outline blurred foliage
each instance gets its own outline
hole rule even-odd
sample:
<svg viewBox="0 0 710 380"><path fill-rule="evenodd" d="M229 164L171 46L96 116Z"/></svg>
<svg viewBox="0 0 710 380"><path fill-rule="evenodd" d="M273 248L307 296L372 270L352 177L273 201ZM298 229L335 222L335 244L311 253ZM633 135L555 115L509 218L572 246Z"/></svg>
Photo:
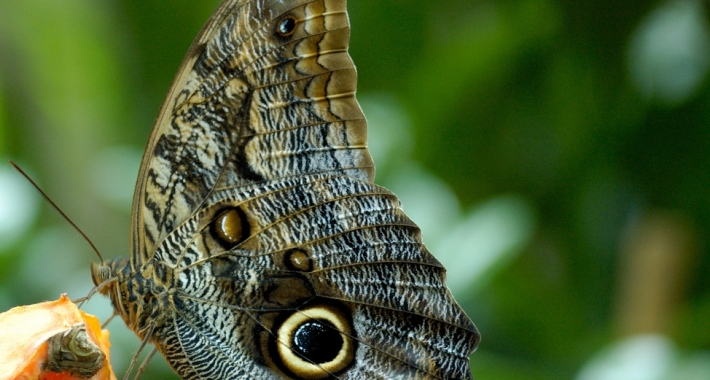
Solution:
<svg viewBox="0 0 710 380"><path fill-rule="evenodd" d="M618 321L619 294L625 272L620 268L625 238L644 215L669 211L685 220L696 242L682 279L682 291L669 313L673 317L662 331L686 351L710 350L710 258L707 241L710 231L710 91L707 74L708 3L702 1L518 0L349 0L352 29L351 53L358 68L360 96L387 94L402 106L412 127L412 159L452 188L464 210L501 194L517 194L533 204L539 222L533 238L518 257L493 275L483 288L456 296L483 333L483 342L471 362L478 380L511 379L573 379L587 360L606 345L625 334ZM0 3L0 156L18 161L37 178L45 191L89 234L107 257L127 255L130 202L103 198L101 185L132 190L140 154L159 106L190 43L219 1L159 0L5 0ZM46 204L32 230L0 254L0 306L4 307L54 298L62 291L79 298L91 288L87 265L93 254ZM700 28L690 34L700 42L688 55L698 64L651 73L671 82L691 69L701 73L681 95L665 96L663 85L644 87L634 80L632 62L635 37L667 8L694 6ZM127 176L113 175L100 160L111 147L120 147L134 170ZM378 181L385 181L397 171L390 166L378 174Z"/></svg>

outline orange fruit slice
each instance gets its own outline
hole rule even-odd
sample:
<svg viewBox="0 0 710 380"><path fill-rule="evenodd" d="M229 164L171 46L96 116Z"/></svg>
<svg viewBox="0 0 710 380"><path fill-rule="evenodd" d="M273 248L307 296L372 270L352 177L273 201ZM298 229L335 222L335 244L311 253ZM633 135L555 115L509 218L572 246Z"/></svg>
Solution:
<svg viewBox="0 0 710 380"><path fill-rule="evenodd" d="M59 300L12 308L0 315L0 379L74 380L115 380L109 359L109 332L102 329L97 318L83 312L63 294Z"/></svg>

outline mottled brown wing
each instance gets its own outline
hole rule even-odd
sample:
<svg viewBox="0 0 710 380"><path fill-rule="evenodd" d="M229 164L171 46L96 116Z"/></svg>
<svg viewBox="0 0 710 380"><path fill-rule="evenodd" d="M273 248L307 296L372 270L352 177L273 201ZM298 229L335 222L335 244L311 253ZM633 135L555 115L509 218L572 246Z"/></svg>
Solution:
<svg viewBox="0 0 710 380"><path fill-rule="evenodd" d="M350 33L345 1L280 0L227 0L219 7L193 43L162 107L145 151L135 191L132 214L132 267L148 262L160 241L203 206L206 197L218 187L240 186L263 181L321 172L340 173L371 181L374 174L373 164L366 147L366 121L355 98L356 71L347 51ZM273 33L277 27L289 27L292 20L295 28L282 35Z"/></svg>
<svg viewBox="0 0 710 380"><path fill-rule="evenodd" d="M141 337L149 337L183 379L432 379L471 378L468 358L480 339L476 328L454 300L444 283L445 270L423 245L418 227L405 216L395 195L373 184L373 165L366 147L366 122L355 97L356 72L348 53L349 29L345 0L226 0L209 21L190 50L158 118L144 157L134 199L131 268L122 259L108 263L117 280L109 293L125 322ZM95 282L103 281L97 271Z"/></svg>

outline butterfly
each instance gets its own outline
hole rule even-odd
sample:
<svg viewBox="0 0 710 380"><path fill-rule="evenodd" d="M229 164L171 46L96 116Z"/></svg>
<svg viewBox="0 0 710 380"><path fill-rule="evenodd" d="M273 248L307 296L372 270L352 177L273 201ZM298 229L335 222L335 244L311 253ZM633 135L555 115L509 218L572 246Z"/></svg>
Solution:
<svg viewBox="0 0 710 380"><path fill-rule="evenodd" d="M152 343L182 379L432 379L471 378L469 356L480 340L479 332L445 287L445 268L425 249L419 229L404 213L395 194L373 183L374 166L366 144L367 123L356 98L356 71L348 50L350 29L345 0L226 0L213 13L189 50L157 117L142 161L133 199L130 258L92 265L92 277L130 329L145 342Z"/></svg>

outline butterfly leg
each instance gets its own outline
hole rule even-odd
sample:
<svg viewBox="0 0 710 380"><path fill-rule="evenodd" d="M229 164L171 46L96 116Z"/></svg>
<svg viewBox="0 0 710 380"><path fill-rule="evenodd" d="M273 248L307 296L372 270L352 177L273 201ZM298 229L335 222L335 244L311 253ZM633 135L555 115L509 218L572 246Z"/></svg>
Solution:
<svg viewBox="0 0 710 380"><path fill-rule="evenodd" d="M138 380L146 369L150 361L157 351L157 347L154 347L146 357L143 361L138 369L134 378L134 380Z"/></svg>
<svg viewBox="0 0 710 380"><path fill-rule="evenodd" d="M104 329L105 329L108 324L118 315L118 313L114 308L114 310L111 316L103 323L102 322L101 328Z"/></svg>
<svg viewBox="0 0 710 380"><path fill-rule="evenodd" d="M116 278L112 277L105 280L98 284L89 292L87 296L76 299L71 302L77 303L79 307L82 307L84 302L88 301L94 294L99 293L104 293L101 291L116 281Z"/></svg>
<svg viewBox="0 0 710 380"><path fill-rule="evenodd" d="M147 343L152 336L155 325L152 323L145 329L147 330L141 343L137 351L133 356L126 372L124 375L123 380L128 380L133 368L137 362L139 356L145 347ZM139 374L140 376L140 367L135 378L136 380ZM151 358L153 353L152 352L148 355L147 359Z"/></svg>

